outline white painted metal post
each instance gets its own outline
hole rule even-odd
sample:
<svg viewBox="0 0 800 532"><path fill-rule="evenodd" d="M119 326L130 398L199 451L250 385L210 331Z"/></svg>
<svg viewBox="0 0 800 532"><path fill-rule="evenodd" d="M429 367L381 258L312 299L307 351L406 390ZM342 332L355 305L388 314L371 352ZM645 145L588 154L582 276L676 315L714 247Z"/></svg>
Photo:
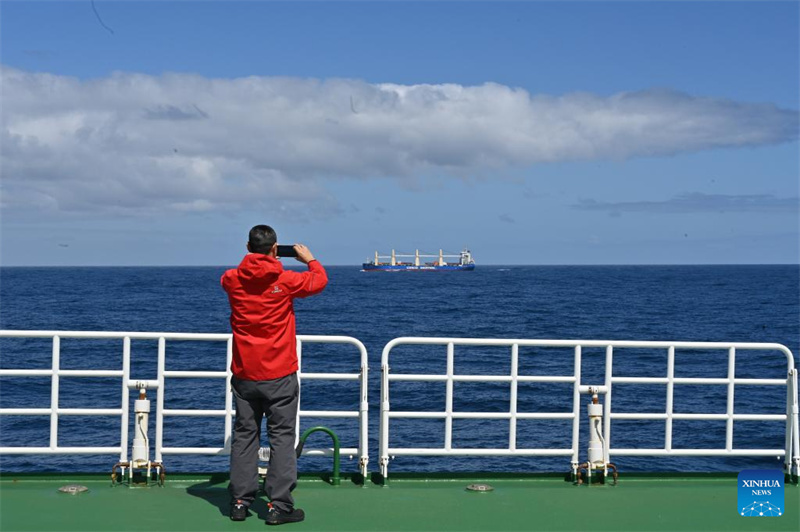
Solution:
<svg viewBox="0 0 800 532"><path fill-rule="evenodd" d="M789 372L789 387L791 395L791 400L786 402L791 403L792 435L792 453L787 448L787 454L792 454L792 468L790 471L796 476L800 476L800 425L798 422L800 408L798 406L798 372L796 368L792 368Z"/></svg>
<svg viewBox="0 0 800 532"><path fill-rule="evenodd" d="M518 363L519 347L516 343L512 345L511 356L511 376L510 401L510 411L511 417L509 421L509 449L513 451L516 450L517 434L517 411L518 389Z"/></svg>
<svg viewBox="0 0 800 532"><path fill-rule="evenodd" d="M380 424L380 436L379 440L380 450L380 465L381 475L385 480L388 475L388 467L389 457L388 453L389 439L389 409L390 405L389 400L389 374L390 368L388 362L388 354L391 348L391 342L385 346L382 354L381 399Z"/></svg>
<svg viewBox="0 0 800 532"><path fill-rule="evenodd" d="M302 393L301 372L302 374L302 350L303 344L301 338L296 338L296 352L298 360L298 370L297 374L298 386L298 395L297 412L295 426L295 441L294 445L295 449L299 445L300 437L300 417Z"/></svg>
<svg viewBox="0 0 800 532"><path fill-rule="evenodd" d="M610 454L609 454L611 438L611 404L612 394L613 364L613 346L609 345L606 348L606 369L605 382L606 392L605 396L603 428L605 444L604 447L604 455L607 460L610 460Z"/></svg>
<svg viewBox="0 0 800 532"><path fill-rule="evenodd" d="M674 397L674 377L675 349L673 345L668 348L667 377L666 413L667 417L665 423L665 449L669 452L672 448L673 411Z"/></svg>
<svg viewBox="0 0 800 532"><path fill-rule="evenodd" d="M58 415L59 393L60 348L60 336L53 336L52 353L51 400L50 433L50 449L55 450L58 446Z"/></svg>
<svg viewBox="0 0 800 532"><path fill-rule="evenodd" d="M369 446L368 429L369 409L368 386L368 359L366 349L361 342L358 342L358 346L361 357L360 394L361 399L360 406L359 419L360 435L359 442L360 470L362 475L366 478L369 458L369 454L368 450Z"/></svg>
<svg viewBox="0 0 800 532"><path fill-rule="evenodd" d="M573 473L577 475L577 469L580 463L579 458L579 442L580 420L580 405L581 357L581 346L577 344L574 348L574 376L575 380L573 390L573 415L572 446L573 450L572 457L572 463Z"/></svg>
<svg viewBox="0 0 800 532"><path fill-rule="evenodd" d="M446 370L447 374L446 389L446 407L445 430L445 450L452 450L452 435L453 413L453 393L454 383L453 379L454 373L454 344L450 341L447 345L447 365Z"/></svg>
<svg viewBox="0 0 800 532"><path fill-rule="evenodd" d="M792 459L791 455L792 445L792 385L791 381L792 377L792 371L790 370L787 375L786 385L786 404L785 435L784 473L791 474L792 466Z"/></svg>
<svg viewBox="0 0 800 532"><path fill-rule="evenodd" d="M227 375L225 381L225 416L224 427L225 433L223 446L226 453L230 452L232 441L232 432L233 398L231 390L232 386L231 382L232 374L230 369L232 360L232 337L226 341L226 369Z"/></svg>
<svg viewBox="0 0 800 532"><path fill-rule="evenodd" d="M727 401L726 441L726 450L730 452L733 448L733 438L734 394L735 386L734 382L735 376L735 347L729 347L728 368L728 378Z"/></svg>
<svg viewBox="0 0 800 532"><path fill-rule="evenodd" d="M128 382L130 378L130 367L131 345L131 340L129 336L125 336L123 340L123 361L122 394L121 399L122 403L121 426L121 444L120 462L126 462L128 456L129 418L129 391Z"/></svg>
<svg viewBox="0 0 800 532"><path fill-rule="evenodd" d="M156 419L156 433L155 456L155 462L163 463L162 455L163 439L163 420L165 385L165 379L164 375L165 369L165 339L163 336L158 338L157 375L158 385L157 396Z"/></svg>

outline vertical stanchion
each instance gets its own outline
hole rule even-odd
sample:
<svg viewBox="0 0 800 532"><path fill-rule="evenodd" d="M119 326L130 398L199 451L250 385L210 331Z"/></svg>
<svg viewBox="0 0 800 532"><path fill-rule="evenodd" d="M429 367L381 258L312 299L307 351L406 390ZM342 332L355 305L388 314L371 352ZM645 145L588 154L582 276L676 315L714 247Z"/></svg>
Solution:
<svg viewBox="0 0 800 532"><path fill-rule="evenodd" d="M50 440L49 444L52 451L58 448L58 415L59 393L60 350L60 336L53 336L52 353L51 400L50 435Z"/></svg>
<svg viewBox="0 0 800 532"><path fill-rule="evenodd" d="M389 457L388 453L389 437L389 373L390 369L388 359L392 344L391 342L384 347L382 354L381 396L380 427L379 448L380 446L380 465L381 475L385 482L388 475L388 467Z"/></svg>
<svg viewBox="0 0 800 532"><path fill-rule="evenodd" d="M606 394L604 403L604 417L603 421L604 425L603 430L605 438L604 449L604 455L610 462L611 422L611 406L612 392L613 370L613 346L609 345L606 348L606 368L605 378Z"/></svg>
<svg viewBox="0 0 800 532"><path fill-rule="evenodd" d="M362 476L366 478L369 457L368 446L369 442L368 435L369 404L368 391L368 359L366 349L362 343L358 341L358 346L361 357L360 392L360 421L359 452L359 465Z"/></svg>
<svg viewBox="0 0 800 532"><path fill-rule="evenodd" d="M791 395L792 427L792 453L792 467L791 471L795 478L800 476L800 425L797 420L800 414L798 406L798 372L796 368L792 368L789 372L790 390Z"/></svg>
<svg viewBox="0 0 800 532"><path fill-rule="evenodd" d="M787 375L786 386L786 410L785 433L785 449L784 472L787 474L791 474L792 468L792 458L791 454L792 448L792 371L790 370Z"/></svg>
<svg viewBox="0 0 800 532"><path fill-rule="evenodd" d="M572 441L573 454L572 455L572 464L573 474L577 476L579 463L579 439L580 417L581 408L580 401L581 365L581 345L576 345L574 349L574 375L573 404L573 418Z"/></svg>
<svg viewBox="0 0 800 532"><path fill-rule="evenodd" d="M129 417L129 393L128 382L130 378L130 367L131 345L131 340L129 336L125 336L123 340L123 359L122 363L123 367L122 386L122 394L121 401L122 405L121 424L121 445L120 462L128 462L128 457Z"/></svg>
<svg viewBox="0 0 800 532"><path fill-rule="evenodd" d="M510 401L509 439L509 449L512 451L516 450L517 438L517 409L518 387L518 362L519 348L518 344L513 343L511 353L511 378Z"/></svg>
<svg viewBox="0 0 800 532"><path fill-rule="evenodd" d="M727 402L726 440L726 450L731 451L733 447L733 426L734 404L734 396L735 360L735 348L731 347L729 348L728 367L728 379Z"/></svg>
<svg viewBox="0 0 800 532"><path fill-rule="evenodd" d="M230 369L232 360L232 336L226 341L226 369L227 375L225 381L225 416L224 427L225 433L223 446L226 453L230 453L232 440L232 416L233 412L232 399L231 382L232 374Z"/></svg>
<svg viewBox="0 0 800 532"><path fill-rule="evenodd" d="M447 374L446 389L446 407L445 430L445 447L448 451L452 449L453 399L453 392L454 384L453 380L454 372L454 344L450 341L447 345L447 366L446 370Z"/></svg>
<svg viewBox="0 0 800 532"><path fill-rule="evenodd" d="M675 351L674 345L668 348L667 384L666 407L665 434L665 448L668 452L672 450L673 409L674 389L674 373Z"/></svg>
<svg viewBox="0 0 800 532"><path fill-rule="evenodd" d="M301 339L297 338L296 343L296 350L298 361L298 370L297 374L298 386L298 397L297 412L295 426L295 441L294 446L296 449L300 441L300 417L302 393L302 385L301 381L302 367L302 352L303 344Z"/></svg>
<svg viewBox="0 0 800 532"><path fill-rule="evenodd" d="M165 369L165 338L161 336L158 340L157 375L158 385L157 396L156 419L156 434L155 461L162 464L163 428L163 413L164 407L165 379L164 375Z"/></svg>

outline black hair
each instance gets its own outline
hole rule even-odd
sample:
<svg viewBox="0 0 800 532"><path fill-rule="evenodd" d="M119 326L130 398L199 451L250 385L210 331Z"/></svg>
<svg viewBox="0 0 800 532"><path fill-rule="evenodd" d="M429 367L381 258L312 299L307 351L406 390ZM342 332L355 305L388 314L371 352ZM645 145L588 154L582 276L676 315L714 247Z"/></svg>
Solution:
<svg viewBox="0 0 800 532"><path fill-rule="evenodd" d="M277 241L277 236L275 231L270 226L264 225L257 225L250 230L248 243L251 252L256 253L268 254L271 250L273 246Z"/></svg>

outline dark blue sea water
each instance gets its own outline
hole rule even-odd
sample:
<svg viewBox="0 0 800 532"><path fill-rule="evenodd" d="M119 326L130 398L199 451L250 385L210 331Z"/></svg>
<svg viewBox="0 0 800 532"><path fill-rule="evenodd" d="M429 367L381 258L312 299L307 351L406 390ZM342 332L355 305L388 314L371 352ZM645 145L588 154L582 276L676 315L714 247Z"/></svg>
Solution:
<svg viewBox="0 0 800 532"><path fill-rule="evenodd" d="M800 352L800 268L782 266L684 266L522 267L480 266L473 272L429 273L363 273L356 267L329 267L330 284L322 295L295 303L300 334L354 336L367 346L370 363L370 470L376 471L381 350L388 341L399 336L439 336L497 338L776 342ZM218 283L224 267L119 268L5 268L0 271L0 328L38 330L229 332L227 300ZM390 471L433 470L567 471L569 458L433 458L397 457ZM615 460L622 470L737 470L747 467L780 467L775 458L665 458L620 457ZM59 425L59 445L119 445L120 422L117 417L62 416ZM122 357L121 340L62 340L61 368L120 369ZM59 405L70 408L119 407L120 379L62 378ZM1 456L0 467L3 471L110 470L114 456L28 456ZM219 379L167 380L165 407L221 409L224 387ZM166 418L164 444L172 446L222 446L223 426L220 418ZM224 343L167 343L167 369L223 370L226 364ZM509 409L509 386L505 383L455 383L455 411L502 412ZM0 378L0 408L49 407L50 377ZM302 409L357 409L359 393L355 382L304 382ZM454 447L507 447L508 420L454 420ZM49 417L0 416L0 446L48 446ZM51 340L1 339L1 368L50 368ZM457 348L455 373L508 375L511 367L509 348ZM444 410L444 383L392 383L393 410ZM520 420L517 447L569 447L572 421ZM518 411L570 411L571 385L520 384ZM727 386L675 386L675 412L725 413ZM615 385L613 403L615 411L664 412L666 385ZM725 421L674 421L673 447L725 447ZM442 446L444 429L442 420L392 420L392 446ZM663 447L664 421L613 421L612 447ZM520 349L520 374L567 375L572 373L572 349ZM405 347L393 352L392 370L399 373L445 373L445 349L440 347ZM306 346L303 370L317 372L357 372L357 353L348 347ZM773 387L736 387L736 413L784 413L785 389ZM727 377L727 358L723 352L687 351L677 354L676 376ZM735 447L783 448L783 422L735 422ZM614 375L666 376L666 354L662 350L615 354ZM737 377L782 378L786 367L778 353L737 353ZM156 341L133 341L132 378L156 378ZM169 471L225 471L227 457L166 456ZM585 349L582 383L603 384L605 355L603 349ZM356 425L350 420L305 420L302 429L321 422L339 432L345 446L356 446ZM301 470L328 469L329 459L303 457ZM308 446L328 446L320 434ZM356 462L344 460L344 469L356 470ZM581 430L585 436L587 422L582 415Z"/></svg>

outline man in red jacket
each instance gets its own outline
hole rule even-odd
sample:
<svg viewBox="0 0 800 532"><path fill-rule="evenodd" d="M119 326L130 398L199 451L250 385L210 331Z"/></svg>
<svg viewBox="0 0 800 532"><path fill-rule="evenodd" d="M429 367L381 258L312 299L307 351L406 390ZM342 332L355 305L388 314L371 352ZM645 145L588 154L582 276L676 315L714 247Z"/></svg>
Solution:
<svg viewBox="0 0 800 532"><path fill-rule="evenodd" d="M327 284L326 272L307 247L301 244L294 245L298 260L308 266L308 272L285 271L277 256L277 235L271 227L259 224L249 231L248 252L236 269L226 270L220 281L228 296L231 309L230 323L233 334L232 384L236 406L236 416L231 452L230 493L232 498L230 518L238 522L248 516L248 508L255 499L258 487L258 456L262 419L266 415L270 450L270 461L266 482L267 495L271 501L266 523L274 525L304 520L304 511L295 508L291 491L296 487L297 473L295 447L297 430L296 426L299 392L295 321L293 298L307 297L321 292Z"/></svg>

